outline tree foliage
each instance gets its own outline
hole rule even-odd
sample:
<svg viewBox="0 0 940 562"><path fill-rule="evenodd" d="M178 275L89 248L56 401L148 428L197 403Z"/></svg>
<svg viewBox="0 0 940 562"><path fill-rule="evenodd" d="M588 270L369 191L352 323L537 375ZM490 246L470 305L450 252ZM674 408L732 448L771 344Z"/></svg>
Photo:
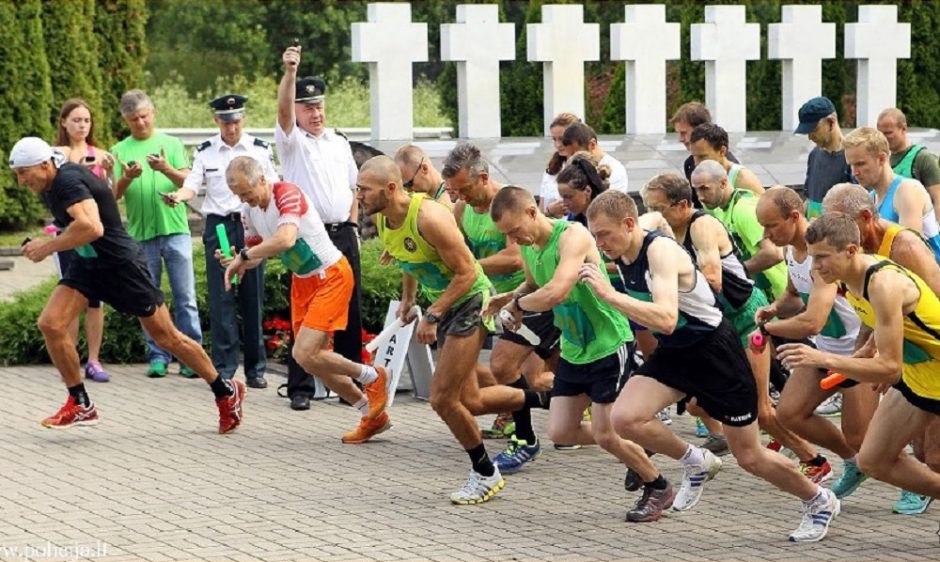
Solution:
<svg viewBox="0 0 940 562"><path fill-rule="evenodd" d="M108 128L115 138L126 136L127 130L119 111L120 98L127 90L142 87L144 62L147 55L145 26L148 18L146 0L96 0L96 7L94 19L94 33L99 39L99 67L102 78L102 93L103 119L98 119L103 125L106 120L111 124Z"/></svg>

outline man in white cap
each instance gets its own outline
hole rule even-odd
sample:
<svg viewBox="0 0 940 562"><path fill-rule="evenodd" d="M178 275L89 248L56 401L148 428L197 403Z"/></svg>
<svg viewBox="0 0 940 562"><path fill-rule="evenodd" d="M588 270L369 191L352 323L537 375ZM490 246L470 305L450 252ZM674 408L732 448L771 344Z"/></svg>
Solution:
<svg viewBox="0 0 940 562"><path fill-rule="evenodd" d="M203 235L210 316L212 362L224 378L231 379L238 367L240 346L243 356L244 374L248 387L262 389L268 387L265 377L266 355L262 334L262 298L264 290L264 263L246 272L231 291L224 291L223 275L224 269L214 255L220 247L217 230L221 224L231 247L240 248L245 247L245 230L243 225L240 200L228 187L225 172L230 162L237 156L250 156L259 163L268 182L272 184L281 181L273 165L273 157L269 143L243 132L246 97L236 94L228 94L219 97L209 103L220 133L196 146L192 168L181 188L165 198L171 206L194 198L205 184L207 194L200 210L206 220ZM240 312L241 328L237 321Z"/></svg>
<svg viewBox="0 0 940 562"><path fill-rule="evenodd" d="M220 417L219 433L229 433L241 423L245 385L239 381L228 381L218 375L208 356L199 344L179 331L171 321L162 293L151 280L139 244L130 237L123 225L116 201L107 185L82 165L67 162L44 141L35 137L26 137L17 142L10 152L9 164L21 185L25 186L42 198L62 232L55 238L28 240L22 246L22 254L32 261L39 262L56 252L73 249L79 257L62 276L39 317L38 326L43 334L49 355L67 386L69 398L58 412L42 421L44 427L61 429L98 423L99 416L83 385L79 358L68 328L92 298L106 302L119 311L137 316L145 329L161 347L169 351L208 383L215 395Z"/></svg>

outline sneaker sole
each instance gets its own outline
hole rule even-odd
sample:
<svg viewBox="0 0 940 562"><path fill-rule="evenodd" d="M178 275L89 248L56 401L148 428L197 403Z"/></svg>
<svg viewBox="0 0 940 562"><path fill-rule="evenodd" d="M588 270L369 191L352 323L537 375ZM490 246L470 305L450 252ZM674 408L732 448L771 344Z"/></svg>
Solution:
<svg viewBox="0 0 940 562"><path fill-rule="evenodd" d="M453 505L478 505L486 502L492 499L500 491L505 487L505 480L501 479L493 488L491 488L482 498L469 500L450 498Z"/></svg>
<svg viewBox="0 0 940 562"><path fill-rule="evenodd" d="M369 441L374 437L386 431L392 427L391 420L381 428L368 437L364 439L358 440L352 440L340 439L345 444L362 444Z"/></svg>
<svg viewBox="0 0 940 562"><path fill-rule="evenodd" d="M98 425L100 419L96 419L90 420L76 422L67 425L63 425L47 424L41 421L41 425L46 428L51 429L63 430L68 429L75 427L92 427Z"/></svg>
<svg viewBox="0 0 940 562"><path fill-rule="evenodd" d="M812 482L817 484L821 484L831 479L834 475L832 471L829 472L817 480L810 478Z"/></svg>
<svg viewBox="0 0 940 562"><path fill-rule="evenodd" d="M856 482L852 487L845 491L840 494L834 491L832 492L836 495L837 499L842 499L849 496L855 492L868 478L866 475L865 477Z"/></svg>
<svg viewBox="0 0 940 562"><path fill-rule="evenodd" d="M675 489L671 496L664 506L663 509L656 513L642 518L631 518L629 512L625 518L627 522L636 522L640 523L657 521L670 511L673 505L676 495Z"/></svg>

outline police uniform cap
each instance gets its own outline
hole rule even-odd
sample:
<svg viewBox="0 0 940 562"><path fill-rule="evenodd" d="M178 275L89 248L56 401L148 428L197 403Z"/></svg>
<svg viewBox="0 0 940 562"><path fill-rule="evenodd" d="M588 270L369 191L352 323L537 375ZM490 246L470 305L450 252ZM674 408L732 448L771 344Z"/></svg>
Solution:
<svg viewBox="0 0 940 562"><path fill-rule="evenodd" d="M320 77L305 77L296 81L295 100L296 103L318 103L324 100L327 87L325 81Z"/></svg>
<svg viewBox="0 0 940 562"><path fill-rule="evenodd" d="M227 94L212 100L209 104L214 111L215 115L219 117L222 121L229 122L239 121L244 118L245 111L244 107L249 98L235 94Z"/></svg>

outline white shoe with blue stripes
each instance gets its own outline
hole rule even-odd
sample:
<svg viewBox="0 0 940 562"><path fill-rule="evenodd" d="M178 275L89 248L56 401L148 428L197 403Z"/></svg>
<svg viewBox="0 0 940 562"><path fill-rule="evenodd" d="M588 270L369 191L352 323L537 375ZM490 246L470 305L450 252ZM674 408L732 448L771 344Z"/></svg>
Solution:
<svg viewBox="0 0 940 562"><path fill-rule="evenodd" d="M809 502L803 502L803 515L800 527L789 535L790 542L814 542L822 540L827 534L830 523L840 513L841 507L840 501L831 490L823 489L819 495Z"/></svg>
<svg viewBox="0 0 940 562"><path fill-rule="evenodd" d="M722 461L710 451L706 449L701 449L704 456L704 463L700 466L686 466L681 486L674 500L672 509L676 511L683 511L691 509L699 502L706 482L714 478L721 469Z"/></svg>

